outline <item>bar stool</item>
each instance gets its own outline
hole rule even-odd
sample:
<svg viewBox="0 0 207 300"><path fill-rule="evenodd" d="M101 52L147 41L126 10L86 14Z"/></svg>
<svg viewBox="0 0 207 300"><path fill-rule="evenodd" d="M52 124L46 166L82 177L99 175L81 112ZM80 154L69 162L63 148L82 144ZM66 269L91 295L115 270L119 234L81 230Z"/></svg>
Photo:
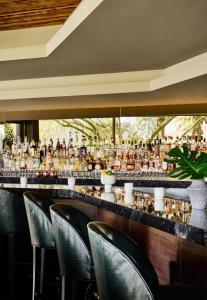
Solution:
<svg viewBox="0 0 207 300"><path fill-rule="evenodd" d="M51 213L51 217L54 230L57 249L59 261L60 271L62 279L62 300L66 300L66 279L72 279L73 284L72 293L72 298L77 300L76 295L79 280L80 281L85 281L90 283L95 281L94 271L92 259L90 251L90 247L87 229L87 224L91 221L89 217L79 210L69 205L61 204L53 204L50 209ZM85 292L85 298L87 293L87 288Z"/></svg>
<svg viewBox="0 0 207 300"><path fill-rule="evenodd" d="M161 299L165 300L184 299L205 299L206 295L199 289L195 289L188 286L176 285L158 286L158 281L156 273L152 265L135 241L134 241L128 236L104 223L98 222L92 222L88 224L88 230L97 282L98 292L101 300L111 300L115 299L124 300L153 300Z"/></svg>
<svg viewBox="0 0 207 300"><path fill-rule="evenodd" d="M23 199L8 191L4 190L0 190L0 235L8 235L9 263L9 299L13 299L14 285L14 264L15 236L18 235L22 235L28 232L28 228L26 214Z"/></svg>
<svg viewBox="0 0 207 300"><path fill-rule="evenodd" d="M40 283L39 288L37 293L40 299L42 297L43 291L44 272L45 264L45 250L53 250L56 248L55 245L54 233L53 228L51 223L49 207L54 203L51 199L37 192L29 191L24 193L24 199L29 227L31 242L33 249L33 281L32 296L32 300L34 300L36 292L36 283L37 253L37 249L40 249L41 258L40 261L40 273L39 275L40 279Z"/></svg>
<svg viewBox="0 0 207 300"><path fill-rule="evenodd" d="M91 249L93 258L98 290L99 295L101 300L117 299L122 300L153 300L157 299L157 293L158 279L153 267L137 246L135 242L125 235L109 226L106 224L99 222L90 222L88 226L89 237L91 245Z"/></svg>

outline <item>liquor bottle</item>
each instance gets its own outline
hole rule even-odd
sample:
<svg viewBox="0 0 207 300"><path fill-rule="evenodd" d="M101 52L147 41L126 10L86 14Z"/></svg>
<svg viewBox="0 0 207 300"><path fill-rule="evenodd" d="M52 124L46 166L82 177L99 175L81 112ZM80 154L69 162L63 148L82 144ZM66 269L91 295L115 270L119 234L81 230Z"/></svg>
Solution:
<svg viewBox="0 0 207 300"><path fill-rule="evenodd" d="M134 159L128 159L127 164L126 162L126 167L127 171L134 171L135 169L135 163Z"/></svg>
<svg viewBox="0 0 207 300"><path fill-rule="evenodd" d="M28 140L26 135L24 138L23 147L22 145L23 149L22 147L23 153L27 154L26 153L28 154L29 152L29 145Z"/></svg>
<svg viewBox="0 0 207 300"><path fill-rule="evenodd" d="M26 153L24 151L22 157L20 161L20 168L22 169L26 169L27 167L26 157ZM24 150L24 148L22 149Z"/></svg>
<svg viewBox="0 0 207 300"><path fill-rule="evenodd" d="M93 138L93 140L90 146L90 152L91 156L93 156L94 157L96 153L97 147L97 137L96 134Z"/></svg>
<svg viewBox="0 0 207 300"><path fill-rule="evenodd" d="M30 156L34 158L36 154L36 144L34 139L32 139L30 145L29 152Z"/></svg>
<svg viewBox="0 0 207 300"><path fill-rule="evenodd" d="M6 152L3 157L3 161L4 169L8 169L9 167L9 160L8 153Z"/></svg>
<svg viewBox="0 0 207 300"><path fill-rule="evenodd" d="M74 141L74 147L78 148L79 146L79 139L78 132L75 132Z"/></svg>
<svg viewBox="0 0 207 300"><path fill-rule="evenodd" d="M92 171L93 169L93 162L92 158L90 158L87 163L87 169L88 171Z"/></svg>
<svg viewBox="0 0 207 300"><path fill-rule="evenodd" d="M47 154L47 149L46 140L45 138L44 141L42 145L41 144L40 157L42 161L44 157L45 159Z"/></svg>
<svg viewBox="0 0 207 300"><path fill-rule="evenodd" d="M114 170L116 171L120 171L121 169L121 163L120 159L116 156L115 160L114 161Z"/></svg>
<svg viewBox="0 0 207 300"><path fill-rule="evenodd" d="M68 149L68 157L70 158L74 157L74 149L72 144L71 144Z"/></svg>
<svg viewBox="0 0 207 300"><path fill-rule="evenodd" d="M33 168L37 170L39 169L40 165L40 157L38 152L37 151L34 159L33 162Z"/></svg>
<svg viewBox="0 0 207 300"><path fill-rule="evenodd" d="M53 140L54 139L50 138L50 143L49 141L50 147L54 148L53 147Z"/></svg>
<svg viewBox="0 0 207 300"><path fill-rule="evenodd" d="M41 143L41 140L39 140L37 144L37 150L36 154L39 159L40 157Z"/></svg>
<svg viewBox="0 0 207 300"><path fill-rule="evenodd" d="M68 149L68 157L70 158L74 157L74 151L73 142L73 138L71 132L69 132L69 136Z"/></svg>
<svg viewBox="0 0 207 300"><path fill-rule="evenodd" d="M153 152L153 146L151 140L148 140L147 146L147 150L150 152Z"/></svg>
<svg viewBox="0 0 207 300"><path fill-rule="evenodd" d="M52 158L54 155L53 141L51 138L50 141L47 147L47 155L50 155Z"/></svg>
<svg viewBox="0 0 207 300"><path fill-rule="evenodd" d="M85 145L86 139L86 138L83 134L82 137L82 145L79 150L79 155L82 159L82 157L86 157L87 153L87 149Z"/></svg>
<svg viewBox="0 0 207 300"><path fill-rule="evenodd" d="M96 161L95 162L94 170L99 171L102 169L101 165L101 161L99 159Z"/></svg>
<svg viewBox="0 0 207 300"><path fill-rule="evenodd" d="M19 135L17 138L16 146L17 154L17 155L21 156L22 149L22 145L21 140Z"/></svg>
<svg viewBox="0 0 207 300"><path fill-rule="evenodd" d="M179 146L180 144L179 137L177 136L174 143L174 146Z"/></svg>
<svg viewBox="0 0 207 300"><path fill-rule="evenodd" d="M14 157L16 157L17 153L17 144L16 146L17 142L15 137L14 137L12 145L12 147L11 151Z"/></svg>
<svg viewBox="0 0 207 300"><path fill-rule="evenodd" d="M62 145L61 144L62 153L62 157L65 158L66 158L66 145L65 138L63 138Z"/></svg>
<svg viewBox="0 0 207 300"><path fill-rule="evenodd" d="M127 170L127 160L123 159L122 158L121 163L120 171L124 171L123 172Z"/></svg>
<svg viewBox="0 0 207 300"><path fill-rule="evenodd" d="M57 138L56 149L56 150L58 153L61 147L59 138Z"/></svg>
<svg viewBox="0 0 207 300"><path fill-rule="evenodd" d="M51 170L54 166L54 164L53 157L48 153L46 160L46 168L47 170Z"/></svg>
<svg viewBox="0 0 207 300"><path fill-rule="evenodd" d="M88 169L87 163L84 157L82 158L81 158L79 167L81 168L78 170L83 171L87 171Z"/></svg>
<svg viewBox="0 0 207 300"><path fill-rule="evenodd" d="M72 146L73 142L72 134L69 130L69 136L68 145L68 149L70 146L71 144Z"/></svg>
<svg viewBox="0 0 207 300"><path fill-rule="evenodd" d="M21 157L17 156L15 164L15 168L16 170L20 170L21 164L20 158Z"/></svg>

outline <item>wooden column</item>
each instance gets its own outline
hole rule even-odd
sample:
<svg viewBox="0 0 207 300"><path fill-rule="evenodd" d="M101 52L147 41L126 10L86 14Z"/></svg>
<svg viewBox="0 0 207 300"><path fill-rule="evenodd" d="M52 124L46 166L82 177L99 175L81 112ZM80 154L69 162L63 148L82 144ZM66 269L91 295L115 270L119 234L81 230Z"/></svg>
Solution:
<svg viewBox="0 0 207 300"><path fill-rule="evenodd" d="M34 138L36 142L37 141L39 140L39 121L37 120L33 120L35 121L22 121L20 124L20 136L23 141L24 136L26 136L30 139Z"/></svg>
<svg viewBox="0 0 207 300"><path fill-rule="evenodd" d="M114 116L112 119L112 130L113 144L116 145L116 119Z"/></svg>

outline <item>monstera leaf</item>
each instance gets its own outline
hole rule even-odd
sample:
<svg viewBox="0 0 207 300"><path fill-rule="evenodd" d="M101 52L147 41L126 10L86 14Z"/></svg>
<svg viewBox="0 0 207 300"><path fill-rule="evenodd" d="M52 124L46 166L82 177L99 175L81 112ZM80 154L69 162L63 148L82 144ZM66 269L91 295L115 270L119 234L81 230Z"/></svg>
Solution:
<svg viewBox="0 0 207 300"><path fill-rule="evenodd" d="M176 147L170 150L166 155L170 158L165 159L166 162L175 164L178 166L167 174L169 176L174 178L183 179L187 178L192 179L201 179L205 177L207 177L207 153L203 152L193 151L189 151L191 150L187 147L185 146L181 148L177 147Z"/></svg>

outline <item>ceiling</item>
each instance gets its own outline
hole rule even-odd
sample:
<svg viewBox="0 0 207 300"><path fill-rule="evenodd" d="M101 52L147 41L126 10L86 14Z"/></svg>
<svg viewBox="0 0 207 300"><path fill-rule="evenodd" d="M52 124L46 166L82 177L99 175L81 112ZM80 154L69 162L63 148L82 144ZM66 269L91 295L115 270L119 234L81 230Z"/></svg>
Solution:
<svg viewBox="0 0 207 300"><path fill-rule="evenodd" d="M64 23L65 21L77 6L81 0L37 0L33 1L23 0L1 0L0 11L0 31L4 30L11 30L36 27L43 26L56 25Z"/></svg>
<svg viewBox="0 0 207 300"><path fill-rule="evenodd" d="M201 0L132 0L128 1L124 0L104 0L99 6L49 57L45 58L16 61L0 62L0 80L10 80L14 79L48 77L73 75L105 73L160 69L165 68L205 52L207 51L207 0Z"/></svg>
<svg viewBox="0 0 207 300"><path fill-rule="evenodd" d="M101 0L98 6L66 37L62 41L50 54L40 58L0 61L0 90L8 90L8 82L12 84L19 80L19 86L14 88L14 94L11 98L8 93L2 94L0 111L5 115L8 110L11 119L11 111L30 111L51 110L48 119L52 114L52 110L98 108L155 105L169 105L193 103L207 103L207 96L205 91L207 82L207 34L207 0L129 0ZM39 92L43 88L44 78L54 83L56 77L58 82L63 78L73 79L72 87L76 86L79 90L78 82L86 81L85 75L93 77L93 81L87 83L87 92L82 90L81 94L69 92L59 93L60 89L66 91L66 84L57 91L52 90L47 94L49 83L45 83L43 94ZM140 90L132 89L132 82L137 86L144 82L143 78L132 77L127 88L123 90L124 79L112 83L118 87L111 92L110 87L112 88L111 75L115 73L123 74L123 79L128 74L143 71L158 72L157 78L147 80ZM42 12L45 6L50 3L52 12L52 6L57 2L64 7L66 2L73 2L76 6L79 1L68 1L36 1L42 4ZM29 79L34 80L39 78L42 83L41 87L35 83L35 92L28 81L20 81ZM87 0L82 0L66 23L78 14L79 9L82 5L87 4ZM97 74L106 74L95 90L93 88L97 83L94 78L100 78ZM166 84L161 84L154 86L154 80L162 81L163 76ZM23 85L25 94L19 92ZM11 1L24 3L28 1ZM31 89L31 96L27 97ZM108 85L106 89L105 85L106 81ZM2 13L0 8L0 17Z"/></svg>

